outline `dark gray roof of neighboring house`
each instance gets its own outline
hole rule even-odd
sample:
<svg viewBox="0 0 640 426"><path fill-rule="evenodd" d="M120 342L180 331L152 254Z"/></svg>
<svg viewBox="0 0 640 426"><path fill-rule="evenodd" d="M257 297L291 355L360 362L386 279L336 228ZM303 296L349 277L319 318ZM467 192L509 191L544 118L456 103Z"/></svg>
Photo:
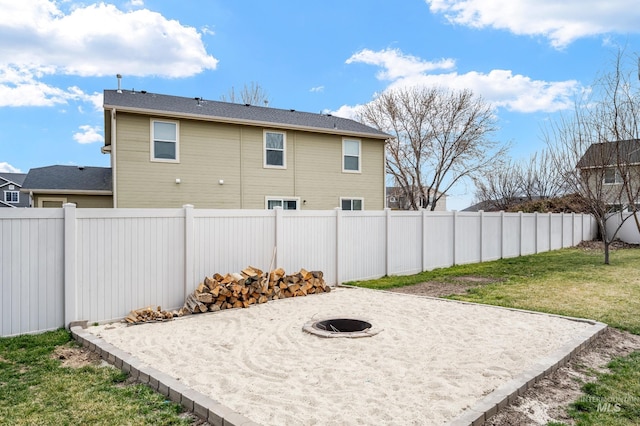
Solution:
<svg viewBox="0 0 640 426"><path fill-rule="evenodd" d="M2 185L8 182L12 182L20 186L21 186L23 182L27 175L28 174L22 173L0 173L0 185Z"/></svg>
<svg viewBox="0 0 640 426"><path fill-rule="evenodd" d="M611 166L619 164L636 164L640 163L640 140L635 139L621 141L598 143L592 144L586 151L577 163L576 167L581 168Z"/></svg>
<svg viewBox="0 0 640 426"><path fill-rule="evenodd" d="M240 104L175 96L125 90L120 93L116 90L104 90L104 109L114 108L134 112L158 113L242 124L296 129L343 135L357 135L379 139L387 139L391 136L381 131L353 120L339 117L328 114L321 114Z"/></svg>
<svg viewBox="0 0 640 426"><path fill-rule="evenodd" d="M98 167L70 166L55 165L31 169L27 175L22 186L23 190L58 190L62 192L67 191L112 191L112 168Z"/></svg>

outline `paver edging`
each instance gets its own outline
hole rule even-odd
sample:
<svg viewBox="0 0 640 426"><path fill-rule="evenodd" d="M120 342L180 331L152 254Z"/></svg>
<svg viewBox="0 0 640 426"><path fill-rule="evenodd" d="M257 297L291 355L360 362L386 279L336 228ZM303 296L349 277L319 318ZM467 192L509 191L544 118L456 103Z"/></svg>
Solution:
<svg viewBox="0 0 640 426"><path fill-rule="evenodd" d="M177 380L142 363L136 358L109 344L100 338L86 331L80 326L73 326L71 330L72 335L78 343L101 355L104 359L170 399L182 405L202 419L216 426L258 426L256 423L202 394L187 387ZM574 357L597 339L607 328L606 324L591 320L495 306L497 308L561 318L572 321L588 323L592 326L568 342L555 352L539 361L528 370L524 371L509 382L495 390L465 411L450 423L451 426L480 425L515 401L521 395L543 378L565 365ZM433 298L442 301L466 304L476 304L471 302L453 301L445 299ZM339 285L348 288L352 286ZM419 296L427 298L432 298L427 296Z"/></svg>
<svg viewBox="0 0 640 426"><path fill-rule="evenodd" d="M137 380L175 402L180 404L193 413L201 419L210 423L214 426L260 426L246 417L234 411L205 395L190 388L179 381L143 363L135 357L117 348L98 337L88 332L80 325L73 325L70 329L71 335L78 344L100 355L102 359L114 365Z"/></svg>
<svg viewBox="0 0 640 426"><path fill-rule="evenodd" d="M606 330L607 324L594 321L588 321L594 326L577 337L560 348L560 349L541 360L529 369L520 374L510 381L492 392L472 406L451 422L450 426L482 425L493 416L504 409L535 384L552 372L565 365L582 350L586 349L590 344Z"/></svg>

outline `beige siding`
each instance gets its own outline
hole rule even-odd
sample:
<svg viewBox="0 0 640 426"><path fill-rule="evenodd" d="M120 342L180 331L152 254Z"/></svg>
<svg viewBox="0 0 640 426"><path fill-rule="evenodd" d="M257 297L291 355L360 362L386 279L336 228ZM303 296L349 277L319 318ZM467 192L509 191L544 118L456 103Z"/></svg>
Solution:
<svg viewBox="0 0 640 426"><path fill-rule="evenodd" d="M75 203L77 208L113 208L113 199L111 195L80 195L58 194L46 194L40 195L34 194L34 198L33 203L35 208L41 205L45 207L61 207L61 203Z"/></svg>
<svg viewBox="0 0 640 426"><path fill-rule="evenodd" d="M342 173L342 137L298 132L296 138L298 149L296 153L296 192L302 199L307 201L303 208L310 209L330 209L340 206L340 197L364 199L364 208L368 210L379 210L384 208L384 141L377 140L361 139L361 173Z"/></svg>
<svg viewBox="0 0 640 426"><path fill-rule="evenodd" d="M151 162L150 157L150 117L125 114L118 114L117 123L117 195L118 207L162 207L173 208L192 203L198 208L240 208L240 172L239 149L240 128L235 126L184 120L180 121L179 149L180 163L171 163ZM180 179L180 184L176 183L176 179Z"/></svg>
<svg viewBox="0 0 640 426"><path fill-rule="evenodd" d="M331 209L339 206L340 197L364 198L365 209L384 209L384 142L380 140L361 139L362 173L342 173L342 137L295 131L286 131L286 169L264 168L263 128L180 119L179 150L180 163L150 162L150 116L117 113L117 152L115 169L118 207L179 207L185 204L192 204L197 208L232 208L265 209L265 196L284 197L300 197L302 209Z"/></svg>

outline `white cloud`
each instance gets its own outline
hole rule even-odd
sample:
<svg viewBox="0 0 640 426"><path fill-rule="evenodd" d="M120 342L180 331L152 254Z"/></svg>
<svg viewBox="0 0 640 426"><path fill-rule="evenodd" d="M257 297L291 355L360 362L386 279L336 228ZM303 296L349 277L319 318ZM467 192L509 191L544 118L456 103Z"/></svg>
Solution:
<svg viewBox="0 0 640 426"><path fill-rule="evenodd" d="M377 52L366 50L366 54L357 53L348 59L346 63L361 62L377 65L383 68L377 75L379 79L392 80L387 90L398 88L414 86L439 86L457 90L468 89L480 95L494 106L506 108L510 110L527 113L540 111L551 112L562 110L571 107L573 103L573 97L582 89L578 82L574 80L551 82L539 80L534 80L529 77L513 73L508 70L493 70L488 73L470 72L463 74L454 72L436 74L424 72L431 70L425 67L414 66L410 64L424 64L429 63L412 56L406 56L397 50L384 50Z"/></svg>
<svg viewBox="0 0 640 426"><path fill-rule="evenodd" d="M340 117L345 118L352 119L356 120L361 109L362 109L363 105L358 105L354 106L342 105L338 110L334 111L330 111L331 114Z"/></svg>
<svg viewBox="0 0 640 426"><path fill-rule="evenodd" d="M63 12L54 0L0 0L3 18L0 22L0 37L2 44L0 51L0 106L48 106L67 103L71 99L78 99L96 104L97 94L86 95L78 88L65 88L54 87L45 82L46 77L61 75L93 77L122 73L132 76L155 76L175 78L192 76L208 69L216 69L218 60L206 52L200 33L194 28L166 18L160 14L146 9L123 11L111 4L100 3L84 6L75 6L68 12ZM129 5L141 6L145 3L140 0L132 0Z"/></svg>
<svg viewBox="0 0 640 426"><path fill-rule="evenodd" d="M82 125L78 128L82 131L80 132L74 133L73 138L76 141L81 144L88 144L98 142L103 142L103 136L99 133L102 129L98 126Z"/></svg>
<svg viewBox="0 0 640 426"><path fill-rule="evenodd" d="M387 49L376 52L368 49L363 49L347 59L346 64L357 63L362 63L379 66L383 68L377 75L378 79L393 80L403 76L419 74L427 71L431 71L439 69L451 69L455 67L455 61L451 59L442 59L435 62L424 61L417 57L410 55L405 55L398 49Z"/></svg>
<svg viewBox="0 0 640 426"><path fill-rule="evenodd" d="M10 0L0 0L0 7L3 11L3 18L0 22L0 31L3 41L3 48L0 52L0 64L24 67L48 67L51 72L82 76L101 76L119 73L136 76L188 77L209 69L216 69L217 60L206 52L199 33L193 27L185 26L174 20L170 20L158 13L145 9L124 12L109 4L101 3L75 8L67 14L61 12L52 0L28 0L17 2Z"/></svg>
<svg viewBox="0 0 640 426"><path fill-rule="evenodd" d="M144 0L131 0L129 3L131 7L143 7L144 5Z"/></svg>
<svg viewBox="0 0 640 426"><path fill-rule="evenodd" d="M207 26L204 26L200 29L203 34L210 35L212 36L215 35L215 31L211 29Z"/></svg>
<svg viewBox="0 0 640 426"><path fill-rule="evenodd" d="M69 87L65 89L52 86L38 79L49 70L44 68L36 69L29 69L28 67L0 66L0 107L43 106L65 105L70 101L90 102L97 110L102 109L102 93L87 94L76 86Z"/></svg>
<svg viewBox="0 0 640 426"><path fill-rule="evenodd" d="M518 35L542 36L549 39L552 46L561 49L579 38L612 33L638 33L640 29L637 24L640 19L640 8L628 0L575 0L571 1L541 0L425 0L433 13L442 13L449 22L476 28L489 27L502 30L506 30Z"/></svg>
<svg viewBox="0 0 640 426"><path fill-rule="evenodd" d="M21 173L21 170L17 168L6 162L0 162L0 172L5 173Z"/></svg>
<svg viewBox="0 0 640 426"><path fill-rule="evenodd" d="M324 90L324 86L321 85L321 86L312 87L310 90L310 92L323 92Z"/></svg>

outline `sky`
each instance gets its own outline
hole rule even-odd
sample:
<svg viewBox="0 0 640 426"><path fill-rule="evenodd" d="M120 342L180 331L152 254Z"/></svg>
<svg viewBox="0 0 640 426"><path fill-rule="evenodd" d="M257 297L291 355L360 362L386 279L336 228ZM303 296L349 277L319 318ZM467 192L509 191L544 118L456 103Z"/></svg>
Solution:
<svg viewBox="0 0 640 426"><path fill-rule="evenodd" d="M499 129L491 138L511 146L510 156L519 161L544 148L543 128L562 114L572 111L574 99L588 88L600 73L610 70L618 50L637 56L640 43L640 9L634 0L341 0L310 1L220 0L142 0L91 2L39 0L0 0L0 125L0 172L27 172L30 168L54 165L109 166L109 156L100 152L103 136L102 90L117 88L116 74L122 74L122 88L172 95L216 100L253 83L265 89L272 107L312 112L329 112L348 117L386 90L414 86L437 86L455 90L470 89L493 107ZM474 203L474 185L467 183L455 186L448 195L447 209L460 210Z"/></svg>

